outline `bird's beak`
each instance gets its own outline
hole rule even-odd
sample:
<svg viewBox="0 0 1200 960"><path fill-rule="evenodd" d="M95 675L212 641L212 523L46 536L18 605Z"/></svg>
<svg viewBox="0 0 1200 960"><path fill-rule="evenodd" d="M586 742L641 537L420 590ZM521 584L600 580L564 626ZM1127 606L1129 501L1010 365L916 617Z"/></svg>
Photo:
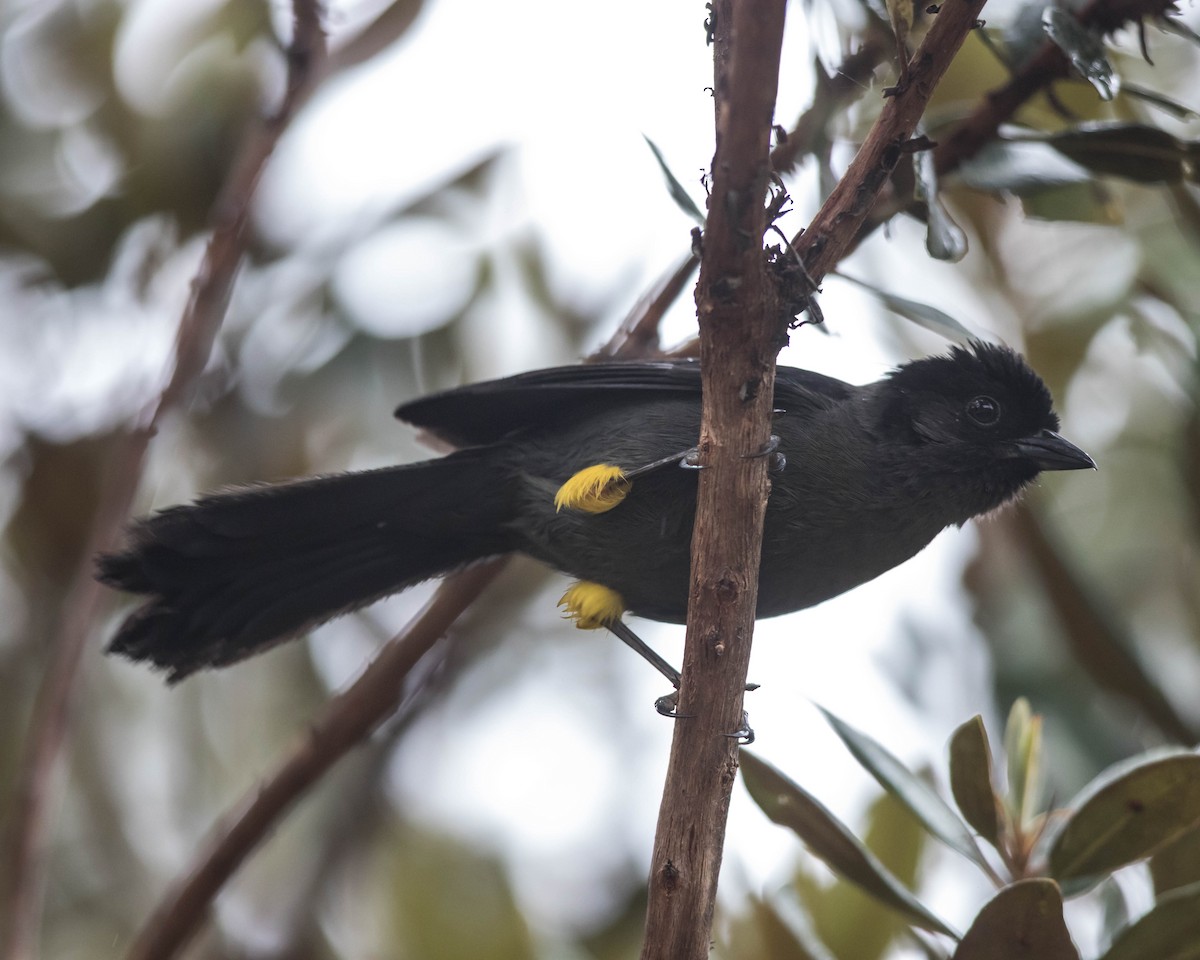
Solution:
<svg viewBox="0 0 1200 960"><path fill-rule="evenodd" d="M1051 430L1043 430L1036 434L1009 443L1010 456L1030 461L1042 470L1056 470L1095 469L1096 465L1090 456L1077 446Z"/></svg>

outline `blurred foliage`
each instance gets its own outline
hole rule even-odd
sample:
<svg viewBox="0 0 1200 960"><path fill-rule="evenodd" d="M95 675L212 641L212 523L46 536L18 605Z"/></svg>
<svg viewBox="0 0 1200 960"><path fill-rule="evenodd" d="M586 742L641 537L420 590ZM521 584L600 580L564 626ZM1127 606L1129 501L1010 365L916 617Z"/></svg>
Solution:
<svg viewBox="0 0 1200 960"><path fill-rule="evenodd" d="M1194 908L1200 889L1200 860L1192 860L1176 874L1200 824L1200 754L1182 749L1150 751L1104 770L1062 809L1045 809L1040 788L1049 760L1042 751L1042 721L1022 698L1013 705L1006 728L1007 790L1000 790L990 763L991 751L978 716L962 725L951 739L949 780L962 817L955 829L945 829L945 817L959 817L881 745L827 712L826 716L857 760L886 788L885 798L912 816L900 821L874 822L861 843L803 788L760 759L743 751L742 773L753 799L772 820L793 830L811 852L842 878L843 887L867 894L896 912L891 925L864 916L801 876L792 890L807 911L812 929L832 957L874 959L897 934L896 918L958 941L953 960L1002 960L1021 955L1051 960L1080 960L1063 915L1063 897L1086 895L1117 870L1161 856L1155 875L1173 878L1156 883L1157 903L1133 924L1126 917L1112 927L1107 960L1123 957L1151 960L1177 956L1181 944L1195 946L1199 926ZM906 891L912 886L921 844L903 838L918 825L978 866L999 890L960 937ZM980 832L997 854L995 865L957 840L975 820L986 820ZM897 842L907 847L902 874L882 861L886 849L895 863ZM996 823L979 815L981 796L990 797ZM814 953L811 941L787 955L802 958ZM947 956L941 946L929 942L924 945L931 956Z"/></svg>
<svg viewBox="0 0 1200 960"><path fill-rule="evenodd" d="M912 244L869 245L850 267L899 318L887 331L899 354L930 345L913 323L958 338L988 315L993 332L1022 348L1053 388L1069 432L1102 466L1088 483L1050 485L978 527L979 547L963 579L994 673L994 698L950 740L949 802L865 733L844 725L839 734L886 791L853 828L842 824L805 788L757 761L759 803L794 829L819 831L834 880L805 860L782 885L725 901L719 946L722 956L831 960L949 955L946 936L908 933L937 887L948 857L929 835L1001 878L1001 890L958 910L966 936L954 957L980 960L1001 935L1024 931L1048 944L1042 957L1075 956L1062 926L1060 889L1105 911L1109 934L1089 955L1155 960L1195 942L1200 853L1194 753L1147 754L1151 748L1195 743L1200 720L1200 201L1196 183L1200 64L1194 10L1143 27L1148 63L1135 27L1100 39L1040 1L996 7L950 68L924 124L936 142L1051 36L1086 72L1029 101L985 150L948 175L902 164L888 199L890 215L920 221L936 265ZM0 611L0 817L10 813L21 751L66 587L79 571L113 437L153 399L208 222L249 125L270 110L282 79L287 6L250 0L155 4L152 0L0 0ZM499 144L309 236L284 238L259 222L211 365L192 411L165 424L143 484L141 509L226 484L377 465L421 454L388 413L407 396L493 372L496 353L520 351L530 366L570 360L612 329L614 305L634 299L619 283L588 298L569 294L546 235L508 222L490 232L482 222L520 203L506 144ZM634 957L639 945L645 857L610 820L586 858L575 852L529 863L476 824L453 836L397 811L410 801L394 768L417 752L433 779L447 749L440 732L475 722L562 646L560 623L525 611L545 577L518 563L464 624L424 709L449 716L446 727L397 724L329 776L226 891L192 957ZM48 864L43 954L57 959L119 952L219 814L241 796L345 677L419 602L406 597L337 623L336 656L299 644L164 695L155 678L99 662L105 623L95 629ZM816 0L804 5L817 35L814 125L790 142L801 171L788 184L800 209L814 209L895 79L885 4ZM349 71L408 42L422 3L382 0L333 9L331 71ZM570 698L624 758L643 737L640 716L626 715L610 662L581 640L570 652ZM450 280L432 306L413 305L397 286L370 298L362 288L392 270L369 258L399 240L434 255ZM1153 907L1132 917L1116 884L1094 884L1113 872L1152 891ZM581 183L561 204L604 203L606 184ZM582 860L590 883L557 880L562 859ZM920 8L902 15L915 45L929 18ZM987 736L1012 718L997 759ZM851 84L833 67L855 50ZM969 307L947 295L956 282L970 289ZM304 208L304 189L293 185L288 204ZM535 743L555 730L520 730Z"/></svg>

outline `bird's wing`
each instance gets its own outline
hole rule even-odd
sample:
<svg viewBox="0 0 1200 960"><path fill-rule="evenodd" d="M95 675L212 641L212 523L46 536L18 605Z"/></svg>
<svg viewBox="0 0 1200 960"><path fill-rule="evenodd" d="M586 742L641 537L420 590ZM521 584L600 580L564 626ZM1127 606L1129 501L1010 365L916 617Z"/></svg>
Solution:
<svg viewBox="0 0 1200 960"><path fill-rule="evenodd" d="M537 370L502 379L468 385L412 400L394 411L397 417L459 447L492 443L529 427L544 427L599 410L612 403L650 402L657 399L701 394L700 366L692 360L673 360L586 364ZM777 371L775 406L793 413L822 408L845 398L852 388L839 380L795 368L780 367Z"/></svg>

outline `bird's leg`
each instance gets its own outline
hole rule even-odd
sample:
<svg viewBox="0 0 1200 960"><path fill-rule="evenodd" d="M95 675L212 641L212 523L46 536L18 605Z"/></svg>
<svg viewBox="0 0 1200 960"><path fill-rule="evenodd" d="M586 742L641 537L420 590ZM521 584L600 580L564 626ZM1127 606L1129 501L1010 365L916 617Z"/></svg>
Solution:
<svg viewBox="0 0 1200 960"><path fill-rule="evenodd" d="M656 669L671 682L674 689L671 693L655 699L655 710L663 716L677 718L681 716L677 711L679 689L681 680L680 672L666 661L634 633L623 620L618 618L606 624L609 630Z"/></svg>
<svg viewBox="0 0 1200 960"><path fill-rule="evenodd" d="M755 734L753 729L749 724L747 711L743 710L741 726L738 729L730 733L726 734L727 737L737 739L739 745L749 745L755 743Z"/></svg>
<svg viewBox="0 0 1200 960"><path fill-rule="evenodd" d="M606 624L609 630L649 663L671 682L672 686L678 691L681 678L679 671L666 661L634 633L623 620L618 618Z"/></svg>
<svg viewBox="0 0 1200 960"><path fill-rule="evenodd" d="M683 716L677 712L679 688L681 677L680 673L637 636L620 618L607 624L609 630L652 665L669 680L675 688L673 692L658 698L655 702L655 708L661 715L676 718ZM748 715L743 711L742 725L728 736L738 739L740 744L747 745L754 742L755 735L748 722ZM748 683L745 688L747 692L758 689L759 685L755 683Z"/></svg>
<svg viewBox="0 0 1200 960"><path fill-rule="evenodd" d="M579 470L564 482L557 491L554 499L556 511L567 509L593 514L604 513L617 507L629 495L633 479L665 466L678 463L683 466L695 466L698 455L698 448L690 448L628 470L614 464L600 462Z"/></svg>
<svg viewBox="0 0 1200 960"><path fill-rule="evenodd" d="M628 472L627 477L632 478L645 474L660 467L675 464L682 466L687 466L698 457L698 448L692 447L687 450L679 452L644 465Z"/></svg>
<svg viewBox="0 0 1200 960"><path fill-rule="evenodd" d="M593 629L606 627L670 681L674 689L672 693L659 698L655 704L656 710L665 716L680 717L676 710L681 673L652 649L621 619L625 605L619 594L603 585L587 581L580 581L571 585L559 601L559 606L565 610L565 616L574 620L579 629ZM743 723L743 728L731 735L744 737L747 727ZM751 691L758 689L758 684L748 683L744 689Z"/></svg>

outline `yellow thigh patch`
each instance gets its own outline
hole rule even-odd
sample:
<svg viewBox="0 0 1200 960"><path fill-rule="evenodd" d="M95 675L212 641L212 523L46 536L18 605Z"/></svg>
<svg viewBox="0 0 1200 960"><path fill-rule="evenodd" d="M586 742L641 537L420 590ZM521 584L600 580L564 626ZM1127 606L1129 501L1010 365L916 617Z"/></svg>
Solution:
<svg viewBox="0 0 1200 960"><path fill-rule="evenodd" d="M577 472L561 485L555 496L556 510L561 511L564 507L588 513L597 514L609 511L621 503L629 492L631 484L621 467L609 464L595 464Z"/></svg>
<svg viewBox="0 0 1200 960"><path fill-rule="evenodd" d="M619 619L625 610L622 597L614 590L590 581L578 581L570 586L563 595L558 605L564 612L564 617L574 620L579 629L597 629Z"/></svg>

